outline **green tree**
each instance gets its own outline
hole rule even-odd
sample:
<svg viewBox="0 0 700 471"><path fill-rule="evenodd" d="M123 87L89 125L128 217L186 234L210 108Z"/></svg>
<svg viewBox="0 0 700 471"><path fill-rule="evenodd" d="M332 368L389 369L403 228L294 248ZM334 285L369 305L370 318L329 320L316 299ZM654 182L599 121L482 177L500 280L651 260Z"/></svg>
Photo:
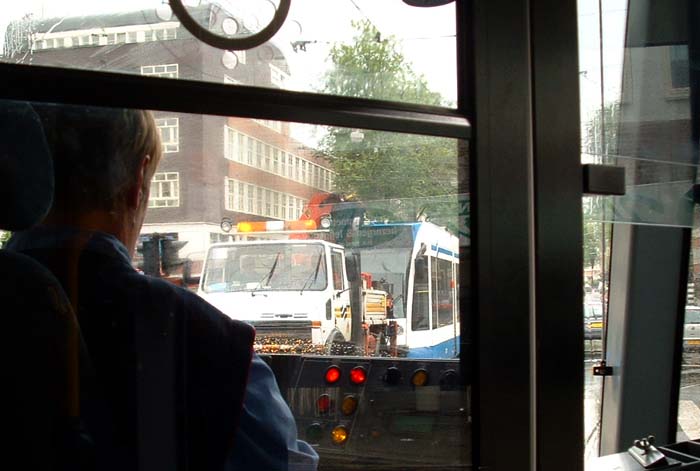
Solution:
<svg viewBox="0 0 700 471"><path fill-rule="evenodd" d="M596 111L592 119L586 123L583 138L583 147L584 151L594 157L596 163L613 163L614 156L618 153L618 134L620 115L620 103L613 102Z"/></svg>
<svg viewBox="0 0 700 471"><path fill-rule="evenodd" d="M420 213L433 220L441 213L455 215L457 211L457 169L458 143L454 139L334 127L330 128L322 143L322 150L336 172L335 191L356 196L364 202L376 202L368 207L370 217L394 220L415 218ZM326 74L324 91L330 94L391 101L419 103L430 105L442 105L444 101L440 94L429 90L425 78L414 72L393 37L382 38L378 30L368 21L353 22L356 32L352 44L335 44L330 53L331 70Z"/></svg>

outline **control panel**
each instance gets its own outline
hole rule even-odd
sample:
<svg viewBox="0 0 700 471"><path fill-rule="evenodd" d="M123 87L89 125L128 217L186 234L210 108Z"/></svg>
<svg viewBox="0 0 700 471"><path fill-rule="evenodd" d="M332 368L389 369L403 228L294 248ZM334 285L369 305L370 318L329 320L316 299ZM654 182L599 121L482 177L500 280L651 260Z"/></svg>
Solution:
<svg viewBox="0 0 700 471"><path fill-rule="evenodd" d="M383 465L397 469L423 469L428 466L438 469L460 469L471 460L471 421L468 407L470 390L461 374L458 360L420 360L388 358L273 355L266 358L277 375L279 385L295 417L300 437L315 447L321 457L321 468L338 469L346 465L371 465L373 469L380 469Z"/></svg>

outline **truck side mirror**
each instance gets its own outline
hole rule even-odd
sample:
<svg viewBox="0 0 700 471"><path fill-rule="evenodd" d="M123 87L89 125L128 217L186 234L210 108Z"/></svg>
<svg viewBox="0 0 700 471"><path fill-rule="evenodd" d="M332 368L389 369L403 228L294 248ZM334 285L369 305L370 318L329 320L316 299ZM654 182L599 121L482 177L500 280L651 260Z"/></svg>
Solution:
<svg viewBox="0 0 700 471"><path fill-rule="evenodd" d="M200 280L200 276L193 276L191 271L192 269L192 262L189 258L184 260L183 270L182 275L184 286L194 285L195 284L199 284Z"/></svg>
<svg viewBox="0 0 700 471"><path fill-rule="evenodd" d="M359 254L346 253L345 258L347 274L349 282L353 283L360 281L360 265Z"/></svg>

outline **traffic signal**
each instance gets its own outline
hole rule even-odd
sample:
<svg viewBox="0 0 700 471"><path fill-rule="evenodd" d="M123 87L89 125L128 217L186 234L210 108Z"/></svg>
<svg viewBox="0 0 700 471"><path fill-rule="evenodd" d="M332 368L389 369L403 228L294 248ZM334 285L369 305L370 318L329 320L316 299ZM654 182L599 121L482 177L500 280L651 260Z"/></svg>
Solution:
<svg viewBox="0 0 700 471"><path fill-rule="evenodd" d="M154 276L160 276L160 260L159 239L152 237L143 237L137 248L138 253L142 256L143 260L141 266L142 271L147 275Z"/></svg>
<svg viewBox="0 0 700 471"><path fill-rule="evenodd" d="M187 241L179 241L165 238L160 240L160 246L161 266L163 271L167 276L174 269L184 264L186 260L179 257L179 250L187 244Z"/></svg>

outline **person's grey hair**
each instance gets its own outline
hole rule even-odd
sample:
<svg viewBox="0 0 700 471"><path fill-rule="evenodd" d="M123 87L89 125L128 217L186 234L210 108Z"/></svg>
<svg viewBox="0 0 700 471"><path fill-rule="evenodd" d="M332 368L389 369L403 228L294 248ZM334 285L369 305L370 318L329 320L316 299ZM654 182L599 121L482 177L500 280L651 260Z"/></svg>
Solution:
<svg viewBox="0 0 700 471"><path fill-rule="evenodd" d="M150 155L153 169L161 156L159 134L152 115L149 111L48 104L35 104L34 107L42 122L49 149L53 157L55 180L54 208L76 211L101 210L111 211L123 204L125 192L133 183L144 156ZM145 185L149 185L151 175L146 175Z"/></svg>

